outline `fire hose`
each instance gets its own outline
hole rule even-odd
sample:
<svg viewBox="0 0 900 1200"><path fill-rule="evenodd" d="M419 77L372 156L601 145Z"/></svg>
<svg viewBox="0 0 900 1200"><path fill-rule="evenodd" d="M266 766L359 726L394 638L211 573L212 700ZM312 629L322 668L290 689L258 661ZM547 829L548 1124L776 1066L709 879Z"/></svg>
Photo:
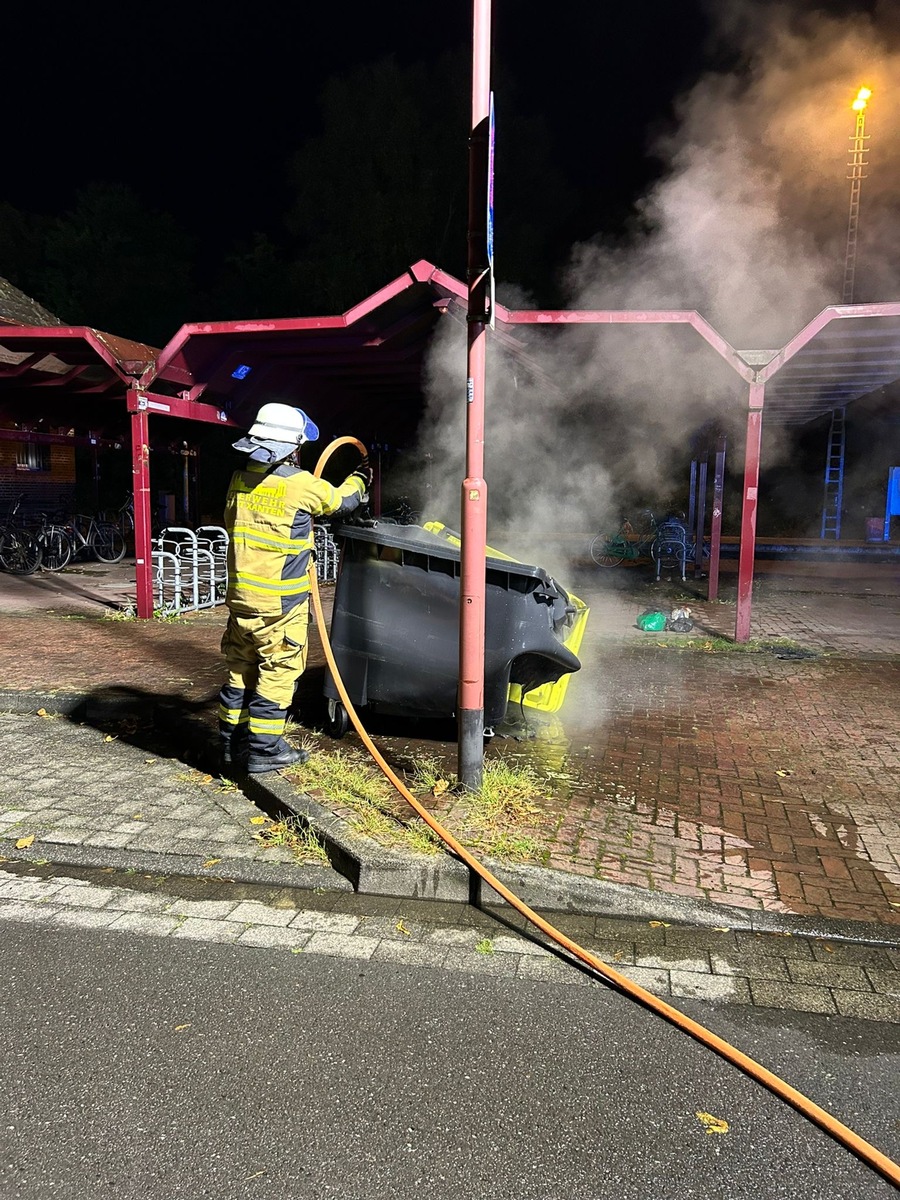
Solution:
<svg viewBox="0 0 900 1200"><path fill-rule="evenodd" d="M784 1080L702 1025L623 975L561 932L509 889L419 802L389 765L367 733L351 701L339 672L327 632L315 570L310 575L313 606L327 663L342 702L358 735L374 761L391 784L456 857L493 889L498 895L546 936L628 997L654 1012L732 1064L792 1107L900 1189L900 1165ZM368 453L364 444L353 436L335 439L322 453L313 472L319 478L332 454L341 446L353 445L365 459Z"/></svg>

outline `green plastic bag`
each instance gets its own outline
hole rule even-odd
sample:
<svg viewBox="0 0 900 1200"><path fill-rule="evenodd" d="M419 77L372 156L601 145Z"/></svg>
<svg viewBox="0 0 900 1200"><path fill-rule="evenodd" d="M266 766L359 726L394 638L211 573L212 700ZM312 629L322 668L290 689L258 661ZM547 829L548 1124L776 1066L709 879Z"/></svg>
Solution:
<svg viewBox="0 0 900 1200"><path fill-rule="evenodd" d="M653 610L648 610L639 615L637 622L638 628L644 631L656 632L665 630L667 618L664 612Z"/></svg>

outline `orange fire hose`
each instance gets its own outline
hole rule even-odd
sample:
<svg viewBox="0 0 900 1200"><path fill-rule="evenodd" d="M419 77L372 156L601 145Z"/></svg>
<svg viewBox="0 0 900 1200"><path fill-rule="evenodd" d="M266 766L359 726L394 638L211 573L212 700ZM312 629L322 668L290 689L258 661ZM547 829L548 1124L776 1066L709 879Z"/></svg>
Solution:
<svg viewBox="0 0 900 1200"><path fill-rule="evenodd" d="M548 937L632 999L650 1009L734 1065L787 1103L851 1151L900 1190L900 1166L824 1109L743 1052L617 971L559 931L511 891L420 804L385 760L365 730L353 706L339 673L328 636L315 571L310 571L311 591L316 618L327 662L337 689L354 727L372 757L392 785L449 849L509 904ZM319 477L329 458L339 446L353 444L365 458L368 452L364 444L354 437L341 437L332 442L322 453L313 473Z"/></svg>

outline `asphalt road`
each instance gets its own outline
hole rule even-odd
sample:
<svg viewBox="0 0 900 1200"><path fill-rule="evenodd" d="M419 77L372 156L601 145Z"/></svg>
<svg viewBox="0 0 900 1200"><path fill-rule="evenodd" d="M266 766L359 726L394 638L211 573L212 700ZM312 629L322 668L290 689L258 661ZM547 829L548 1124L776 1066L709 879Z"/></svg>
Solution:
<svg viewBox="0 0 900 1200"><path fill-rule="evenodd" d="M737 1200L742 1197L869 1200L896 1196L895 1189L775 1097L684 1035L600 984L578 987L200 943L23 925L6 925L0 964L0 1070L5 1109L0 1127L0 1196L3 1200L179 1198L401 1200L417 1196L517 1200ZM900 1156L900 1029L892 1024L683 1003L684 1009L765 1062L895 1158ZM697 1111L727 1120L727 1133L707 1134Z"/></svg>

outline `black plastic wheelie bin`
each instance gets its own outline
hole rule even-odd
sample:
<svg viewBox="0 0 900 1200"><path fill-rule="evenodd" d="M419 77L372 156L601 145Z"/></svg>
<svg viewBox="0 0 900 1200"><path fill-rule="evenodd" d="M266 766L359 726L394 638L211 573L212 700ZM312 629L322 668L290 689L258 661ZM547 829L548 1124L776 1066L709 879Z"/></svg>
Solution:
<svg viewBox="0 0 900 1200"><path fill-rule="evenodd" d="M442 536L421 526L378 524L371 526L341 525L334 531L341 547L330 633L336 664L355 709L418 718L454 718L457 709L460 554L456 535ZM505 716L510 685L519 684L522 694L580 669L580 659L562 643L577 613L568 595L543 569L504 558L488 557L486 566L485 659L484 717L487 735ZM329 671L323 688L328 704L327 731L339 738L348 729L349 719Z"/></svg>

